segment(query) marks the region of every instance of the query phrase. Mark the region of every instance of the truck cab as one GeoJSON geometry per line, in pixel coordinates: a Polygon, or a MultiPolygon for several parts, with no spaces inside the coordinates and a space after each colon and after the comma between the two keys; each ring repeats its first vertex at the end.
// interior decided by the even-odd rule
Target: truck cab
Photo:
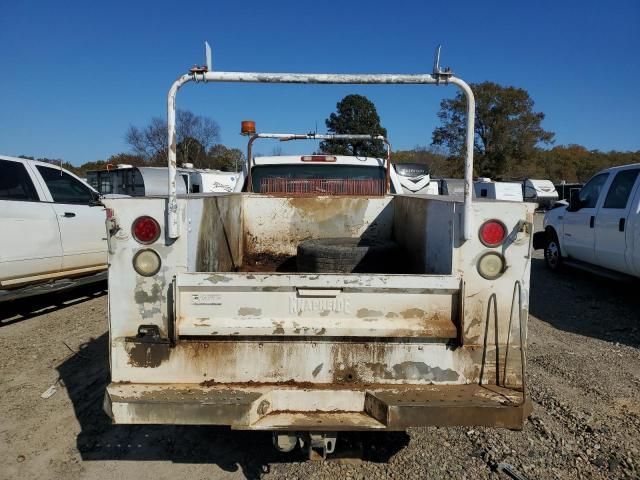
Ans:
{"type": "Polygon", "coordinates": [[[391,147],[387,139],[379,135],[355,134],[334,134],[256,133],[254,121],[244,121],[242,125],[250,130],[242,130],[243,134],[249,136],[247,156],[248,162],[246,168],[248,180],[244,185],[240,181],[236,186],[236,191],[242,191],[268,193],[328,194],[382,194],[386,188],[392,193],[425,194],[438,195],[438,183],[431,181],[427,165],[413,163],[391,164],[391,147]],[[319,153],[299,155],[262,156],[252,157],[253,143],[259,139],[276,139],[281,141],[304,140],[341,140],[378,141],[386,144],[387,154],[385,158],[339,155],[319,153]]]}
{"type": "Polygon", "coordinates": [[[35,284],[73,277],[90,275],[107,269],[107,248],[105,228],[106,215],[104,206],[98,201],[99,194],[74,174],[54,164],[26,159],[4,156],[0,156],[0,229],[3,233],[0,245],[0,299],[16,298],[18,289],[23,289],[35,284]]]}
{"type": "Polygon", "coordinates": [[[544,223],[544,232],[538,232],[534,238],[534,248],[545,250],[546,265],[553,270],[558,270],[564,263],[605,274],[615,273],[640,277],[640,244],[638,240],[640,232],[639,212],[640,208],[640,164],[632,164],[603,170],[592,177],[581,189],[574,192],[568,205],[552,209],[545,214],[544,223]]]}

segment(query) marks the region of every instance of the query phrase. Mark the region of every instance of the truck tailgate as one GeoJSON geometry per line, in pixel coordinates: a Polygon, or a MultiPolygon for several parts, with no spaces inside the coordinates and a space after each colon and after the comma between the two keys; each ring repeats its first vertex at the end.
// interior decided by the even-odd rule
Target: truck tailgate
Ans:
{"type": "Polygon", "coordinates": [[[457,338],[460,323],[461,280],[453,276],[433,275],[384,275],[278,274],[226,273],[179,273],[174,279],[176,334],[183,337],[254,336],[392,337],[457,338]]]}

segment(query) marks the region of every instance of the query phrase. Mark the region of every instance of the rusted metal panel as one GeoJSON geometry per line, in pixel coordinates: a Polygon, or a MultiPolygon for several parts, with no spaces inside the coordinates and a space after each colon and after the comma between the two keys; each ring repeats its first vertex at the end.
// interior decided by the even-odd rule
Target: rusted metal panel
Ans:
{"type": "Polygon", "coordinates": [[[208,389],[197,386],[165,386],[111,384],[107,391],[108,405],[115,423],[158,424],[185,424],[198,425],[202,423],[224,425],[246,422],[253,403],[261,397],[261,392],[232,389],[208,389]]]}
{"type": "Polygon", "coordinates": [[[385,425],[369,415],[363,412],[276,412],[263,417],[248,427],[234,427],[237,429],[256,430],[279,431],[352,431],[377,430],[386,430],[385,425]]]}
{"type": "Polygon", "coordinates": [[[459,281],[440,276],[412,278],[398,276],[370,276],[368,280],[357,275],[345,276],[240,274],[231,273],[223,275],[182,274],[176,278],[176,314],[178,336],[257,336],[386,337],[457,338],[460,321],[457,315],[459,281]],[[373,278],[377,286],[368,287],[373,278]]]}
{"type": "Polygon", "coordinates": [[[106,404],[116,423],[224,424],[236,429],[261,430],[288,430],[295,429],[313,431],[368,430],[401,430],[411,426],[494,426],[520,429],[531,408],[519,392],[498,387],[487,388],[476,385],[444,386],[406,386],[402,388],[374,385],[363,388],[339,389],[335,386],[322,389],[298,389],[285,385],[274,386],[262,385],[238,387],[231,385],[204,386],[200,385],[144,385],[112,384],[107,389],[106,404]]]}
{"type": "MultiPolygon", "coordinates": [[[[136,336],[139,324],[157,325],[165,338],[169,334],[169,311],[167,307],[170,301],[173,276],[177,273],[187,271],[187,236],[182,237],[168,245],[166,241],[166,233],[162,219],[166,216],[166,199],[139,197],[140,198],[104,199],[105,205],[115,211],[119,229],[111,238],[112,250],[109,255],[109,326],[111,338],[136,336]],[[142,215],[147,215],[157,220],[161,228],[161,235],[157,241],[148,245],[141,245],[132,238],[131,227],[135,219],[142,215]],[[159,254],[162,260],[161,268],[155,276],[145,277],[136,274],[132,266],[133,256],[142,248],[151,248],[159,254]]],[[[186,218],[186,200],[180,200],[178,210],[181,217],[186,218]]]]}
{"type": "Polygon", "coordinates": [[[376,198],[348,197],[313,197],[291,198],[251,195],[245,195],[243,212],[245,225],[244,238],[244,250],[246,254],[261,252],[281,253],[295,255],[298,244],[303,240],[311,238],[354,237],[389,239],[391,235],[393,222],[393,209],[390,204],[393,197],[389,196],[376,198]]]}
{"type": "Polygon", "coordinates": [[[243,199],[241,194],[231,194],[227,195],[211,196],[188,200],[188,243],[189,271],[223,272],[236,270],[242,263],[242,244],[244,224],[243,219],[243,199]]]}
{"type": "MultiPolygon", "coordinates": [[[[509,237],[503,246],[494,248],[507,260],[507,269],[499,280],[488,281],[477,274],[477,258],[489,249],[476,238],[462,243],[461,203],[430,198],[384,197],[371,199],[350,197],[282,198],[244,194],[178,199],[178,211],[190,234],[168,242],[165,237],[148,247],[158,251],[164,264],[155,278],[135,275],[130,261],[142,246],[130,237],[130,226],[138,215],[151,215],[161,222],[167,203],[160,199],[113,199],[108,206],[114,208],[121,230],[112,238],[113,252],[110,258],[110,333],[112,380],[139,384],[206,384],[245,391],[269,391],[286,384],[288,393],[307,390],[363,392],[375,384],[398,388],[494,383],[516,387],[522,384],[521,344],[518,332],[521,317],[526,325],[529,267],[529,234],[517,226],[531,215],[527,205],[475,202],[474,215],[479,222],[499,217],[509,229],[509,237]],[[330,236],[372,235],[378,238],[393,238],[407,248],[423,248],[414,274],[392,275],[328,275],[264,272],[231,272],[242,267],[244,257],[259,251],[291,256],[300,239],[325,235],[330,236]],[[186,314],[178,322],[190,321],[192,330],[171,344],[172,311],[178,301],[176,312],[186,314]],[[157,325],[164,340],[160,343],[147,343],[133,340],[140,325],[157,325]],[[441,327],[439,333],[414,335],[425,317],[441,327]],[[226,333],[197,334],[210,320],[226,327],[226,333]],[[377,329],[389,336],[348,336],[364,328],[377,329]],[[523,304],[513,304],[514,283],[522,284],[523,304]],[[352,301],[348,315],[340,304],[328,302],[341,296],[352,301]],[[401,326],[412,338],[393,336],[391,328],[401,326]],[[223,315],[215,315],[217,302],[232,308],[223,315]],[[274,321],[258,336],[263,320],[274,321]],[[433,257],[440,252],[451,257],[445,262],[433,257]],[[451,312],[434,321],[433,312],[451,312]],[[446,270],[437,275],[424,275],[427,270],[446,270]],[[400,312],[416,309],[406,319],[400,312]],[[171,290],[175,276],[176,296],[171,290]],[[443,334],[454,325],[457,331],[443,334]],[[387,318],[389,312],[401,315],[387,318]]],[[[219,424],[233,424],[244,411],[231,405],[204,407],[197,402],[182,407],[171,401],[144,422],[200,422],[203,407],[219,424]]],[[[148,408],[146,400],[134,405],[118,401],[116,418],[129,422],[142,421],[148,408]]],[[[300,422],[315,418],[330,426],[332,420],[323,413],[320,419],[310,410],[301,414],[293,407],[291,421],[300,422]]],[[[488,423],[513,427],[515,414],[510,408],[508,420],[499,412],[488,423]]],[[[410,424],[422,417],[405,408],[394,422],[410,424]]],[[[319,410],[330,403],[324,396],[316,396],[319,410]]],[[[288,413],[262,422],[282,423],[288,413]]],[[[431,414],[430,423],[444,417],[446,411],[431,414]]],[[[481,415],[469,405],[469,416],[481,415]]],[[[472,420],[460,413],[461,422],[472,420]]]]}
{"type": "MultiPolygon", "coordinates": [[[[204,381],[228,383],[268,382],[272,383],[293,382],[302,386],[306,384],[342,384],[347,388],[374,383],[401,384],[461,384],[478,381],[480,372],[478,365],[482,352],[450,347],[446,342],[429,339],[390,339],[385,341],[359,338],[329,338],[318,336],[304,337],[298,335],[252,338],[234,336],[219,338],[180,339],[175,346],[164,344],[139,344],[123,338],[113,338],[111,344],[112,380],[148,383],[198,383],[204,381]]],[[[488,379],[491,372],[488,368],[485,373],[488,379]]]]}

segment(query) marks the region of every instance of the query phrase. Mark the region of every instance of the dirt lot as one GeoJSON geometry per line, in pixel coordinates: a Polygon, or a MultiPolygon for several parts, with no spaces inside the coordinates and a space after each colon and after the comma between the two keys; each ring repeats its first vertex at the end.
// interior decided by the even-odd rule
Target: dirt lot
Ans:
{"type": "Polygon", "coordinates": [[[362,463],[308,463],[300,456],[279,454],[271,448],[269,434],[231,431],[215,427],[112,426],[100,408],[108,378],[105,285],[0,307],[0,478],[134,479],[328,478],[509,478],[495,471],[497,462],[508,462],[529,479],[564,478],[640,478],[640,297],[638,284],[622,285],[574,271],[555,276],[547,271],[539,255],[533,260],[530,308],[528,381],[535,408],[523,432],[501,431],[482,428],[417,428],[401,434],[344,435],[345,440],[366,445],[362,463]]]}

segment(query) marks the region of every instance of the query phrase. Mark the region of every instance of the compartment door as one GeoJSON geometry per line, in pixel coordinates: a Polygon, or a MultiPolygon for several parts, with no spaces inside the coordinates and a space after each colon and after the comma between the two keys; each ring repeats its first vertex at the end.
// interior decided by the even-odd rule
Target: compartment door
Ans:
{"type": "Polygon", "coordinates": [[[460,279],[450,276],[428,275],[309,275],[226,273],[183,273],[174,277],[176,337],[263,336],[267,337],[302,336],[335,337],[409,337],[450,339],[457,338],[460,321],[460,279]]]}

